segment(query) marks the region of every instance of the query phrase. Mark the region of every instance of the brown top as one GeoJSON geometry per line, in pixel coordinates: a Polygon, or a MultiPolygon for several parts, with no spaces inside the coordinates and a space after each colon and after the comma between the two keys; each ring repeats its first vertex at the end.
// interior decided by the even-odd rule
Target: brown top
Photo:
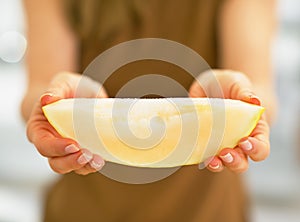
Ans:
{"type": "MultiPolygon", "coordinates": [[[[152,183],[136,185],[117,182],[98,173],[85,176],[81,176],[71,173],[63,176],[51,189],[48,196],[45,211],[45,221],[62,222],[73,221],[137,222],[196,221],[209,222],[213,221],[238,222],[247,221],[246,201],[240,177],[226,170],[221,173],[212,173],[207,170],[198,170],[197,166],[186,166],[165,179],[152,183]]],[[[181,43],[191,48],[197,52],[213,67],[217,67],[218,62],[217,39],[217,27],[216,22],[222,2],[221,0],[163,0],[91,0],[87,1],[75,0],[68,0],[67,5],[70,21],[79,37],[81,45],[81,56],[79,60],[81,71],[85,69],[90,62],[103,51],[119,43],[133,39],[150,37],[170,39],[181,43]]],[[[178,67],[165,62],[151,61],[142,61],[129,64],[117,70],[104,84],[110,96],[115,96],[121,87],[131,79],[146,73],[161,73],[179,82],[188,89],[193,80],[185,71],[178,67]]],[[[183,96],[175,94],[178,92],[172,92],[172,96],[183,96]]]]}

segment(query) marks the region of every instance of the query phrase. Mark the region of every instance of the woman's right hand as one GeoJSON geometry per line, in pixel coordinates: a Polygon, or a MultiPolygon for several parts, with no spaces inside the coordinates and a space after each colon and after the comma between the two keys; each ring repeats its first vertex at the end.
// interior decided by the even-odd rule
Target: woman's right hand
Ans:
{"type": "Polygon", "coordinates": [[[108,97],[102,86],[97,82],[87,77],[77,74],[64,72],[56,75],[51,83],[47,91],[41,96],[40,100],[35,105],[28,121],[27,128],[27,136],[30,142],[34,144],[40,154],[48,158],[49,165],[56,173],[64,174],[73,171],[79,174],[84,175],[98,171],[102,168],[105,162],[100,156],[93,154],[86,149],[79,147],[79,144],[75,141],[71,139],[61,137],[55,129],[49,123],[42,110],[42,106],[49,104],[61,99],[79,97],[91,98],[100,97],[108,97]]]}

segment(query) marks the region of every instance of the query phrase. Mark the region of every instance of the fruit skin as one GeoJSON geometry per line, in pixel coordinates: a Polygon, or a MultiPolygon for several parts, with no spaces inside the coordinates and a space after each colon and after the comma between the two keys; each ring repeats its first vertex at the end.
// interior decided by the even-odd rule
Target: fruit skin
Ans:
{"type": "Polygon", "coordinates": [[[196,98],[140,99],[115,99],[111,98],[101,99],[91,99],[78,98],[74,99],[63,99],[43,107],[44,113],[50,123],[61,136],[74,139],[83,147],[88,149],[92,152],[100,155],[107,161],[133,166],[144,167],[161,168],[197,164],[212,156],[216,155],[222,148],[232,148],[236,146],[240,139],[249,135],[253,130],[264,111],[263,107],[236,100],[224,99],[196,98]]]}

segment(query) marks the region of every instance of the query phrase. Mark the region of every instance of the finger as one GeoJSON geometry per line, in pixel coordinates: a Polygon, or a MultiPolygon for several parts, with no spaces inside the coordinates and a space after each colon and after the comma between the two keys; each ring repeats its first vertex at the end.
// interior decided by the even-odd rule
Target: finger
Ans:
{"type": "Polygon", "coordinates": [[[207,169],[208,169],[213,172],[221,172],[224,168],[222,161],[219,157],[216,156],[211,159],[208,159],[208,162],[206,163],[207,165],[207,169]]]}
{"type": "Polygon", "coordinates": [[[76,173],[80,175],[88,175],[88,174],[97,172],[97,170],[91,167],[89,163],[86,164],[81,168],[73,171],[76,173]]]}
{"type": "Polygon", "coordinates": [[[49,157],[64,156],[68,154],[78,152],[79,148],[76,142],[71,139],[66,138],[62,138],[57,132],[49,123],[46,118],[43,114],[41,108],[41,104],[37,103],[29,120],[27,126],[27,134],[28,140],[34,144],[42,156],[49,157]]]}
{"type": "Polygon", "coordinates": [[[61,157],[59,157],[49,158],[49,164],[53,170],[54,171],[58,173],[63,174],[68,173],[72,171],[77,170],[83,167],[92,160],[93,156],[93,154],[89,151],[85,149],[82,149],[76,153],[61,157]]]}
{"type": "Polygon", "coordinates": [[[195,98],[200,97],[206,97],[205,91],[204,90],[199,81],[195,80],[192,84],[189,90],[189,97],[195,98]]]}
{"type": "Polygon", "coordinates": [[[79,169],[75,170],[76,173],[82,175],[86,175],[90,173],[96,172],[100,170],[101,170],[105,163],[103,159],[99,156],[94,154],[93,157],[93,158],[89,163],[85,164],[85,166],[79,169]]]}
{"type": "Polygon", "coordinates": [[[261,101],[259,97],[253,92],[253,89],[252,84],[247,76],[242,73],[234,71],[227,70],[224,76],[220,78],[225,80],[222,81],[225,82],[225,88],[224,90],[225,94],[225,98],[235,99],[247,102],[253,104],[257,105],[261,105],[261,101]],[[224,79],[227,78],[226,80],[224,79]]]}
{"type": "Polygon", "coordinates": [[[266,121],[264,120],[259,120],[258,124],[254,130],[248,138],[244,138],[239,142],[239,146],[242,150],[243,148],[244,153],[248,155],[252,160],[257,161],[261,161],[265,159],[269,156],[270,151],[269,132],[269,127],[266,121]]]}
{"type": "Polygon", "coordinates": [[[229,70],[219,70],[215,69],[213,70],[209,70],[201,73],[193,83],[190,89],[189,93],[191,97],[201,97],[205,96],[213,98],[218,98],[233,99],[240,100],[258,105],[260,105],[260,100],[253,92],[251,83],[247,76],[240,72],[229,70]]]}
{"type": "Polygon", "coordinates": [[[78,152],[80,149],[77,144],[73,140],[66,138],[56,138],[51,135],[49,136],[43,136],[39,137],[33,142],[35,145],[38,151],[41,155],[49,158],[65,156],[66,155],[78,152]]]}
{"type": "Polygon", "coordinates": [[[101,170],[104,165],[105,165],[105,161],[104,160],[101,156],[95,154],[94,153],[93,158],[90,162],[90,166],[96,170],[97,171],[101,170]]]}
{"type": "Polygon", "coordinates": [[[63,98],[64,97],[61,97],[57,95],[56,95],[52,92],[48,92],[44,93],[42,96],[41,94],[40,101],[41,105],[44,106],[51,103],[55,102],[63,98]]]}
{"type": "Polygon", "coordinates": [[[248,168],[248,161],[247,157],[244,153],[242,149],[238,148],[230,149],[232,148],[224,148],[219,154],[219,156],[225,166],[232,171],[236,173],[240,173],[245,172],[248,168]]]}

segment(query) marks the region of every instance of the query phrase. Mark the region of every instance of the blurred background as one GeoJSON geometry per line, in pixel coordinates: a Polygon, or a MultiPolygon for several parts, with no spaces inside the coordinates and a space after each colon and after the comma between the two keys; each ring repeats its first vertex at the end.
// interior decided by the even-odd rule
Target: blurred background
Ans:
{"type": "MultiPolygon", "coordinates": [[[[272,128],[271,139],[272,151],[270,156],[265,162],[252,164],[246,178],[251,195],[253,204],[251,217],[253,222],[265,222],[300,221],[300,137],[300,26],[300,0],[279,0],[278,9],[279,26],[277,31],[273,49],[274,71],[277,78],[277,92],[279,99],[279,108],[278,119],[272,128]]],[[[26,87],[26,79],[23,56],[26,49],[25,24],[21,0],[0,0],[0,102],[1,106],[0,115],[0,222],[37,222],[41,221],[43,198],[43,193],[47,188],[57,177],[49,168],[45,159],[40,156],[30,143],[26,139],[25,125],[20,116],[19,109],[20,103],[26,87]]]]}

